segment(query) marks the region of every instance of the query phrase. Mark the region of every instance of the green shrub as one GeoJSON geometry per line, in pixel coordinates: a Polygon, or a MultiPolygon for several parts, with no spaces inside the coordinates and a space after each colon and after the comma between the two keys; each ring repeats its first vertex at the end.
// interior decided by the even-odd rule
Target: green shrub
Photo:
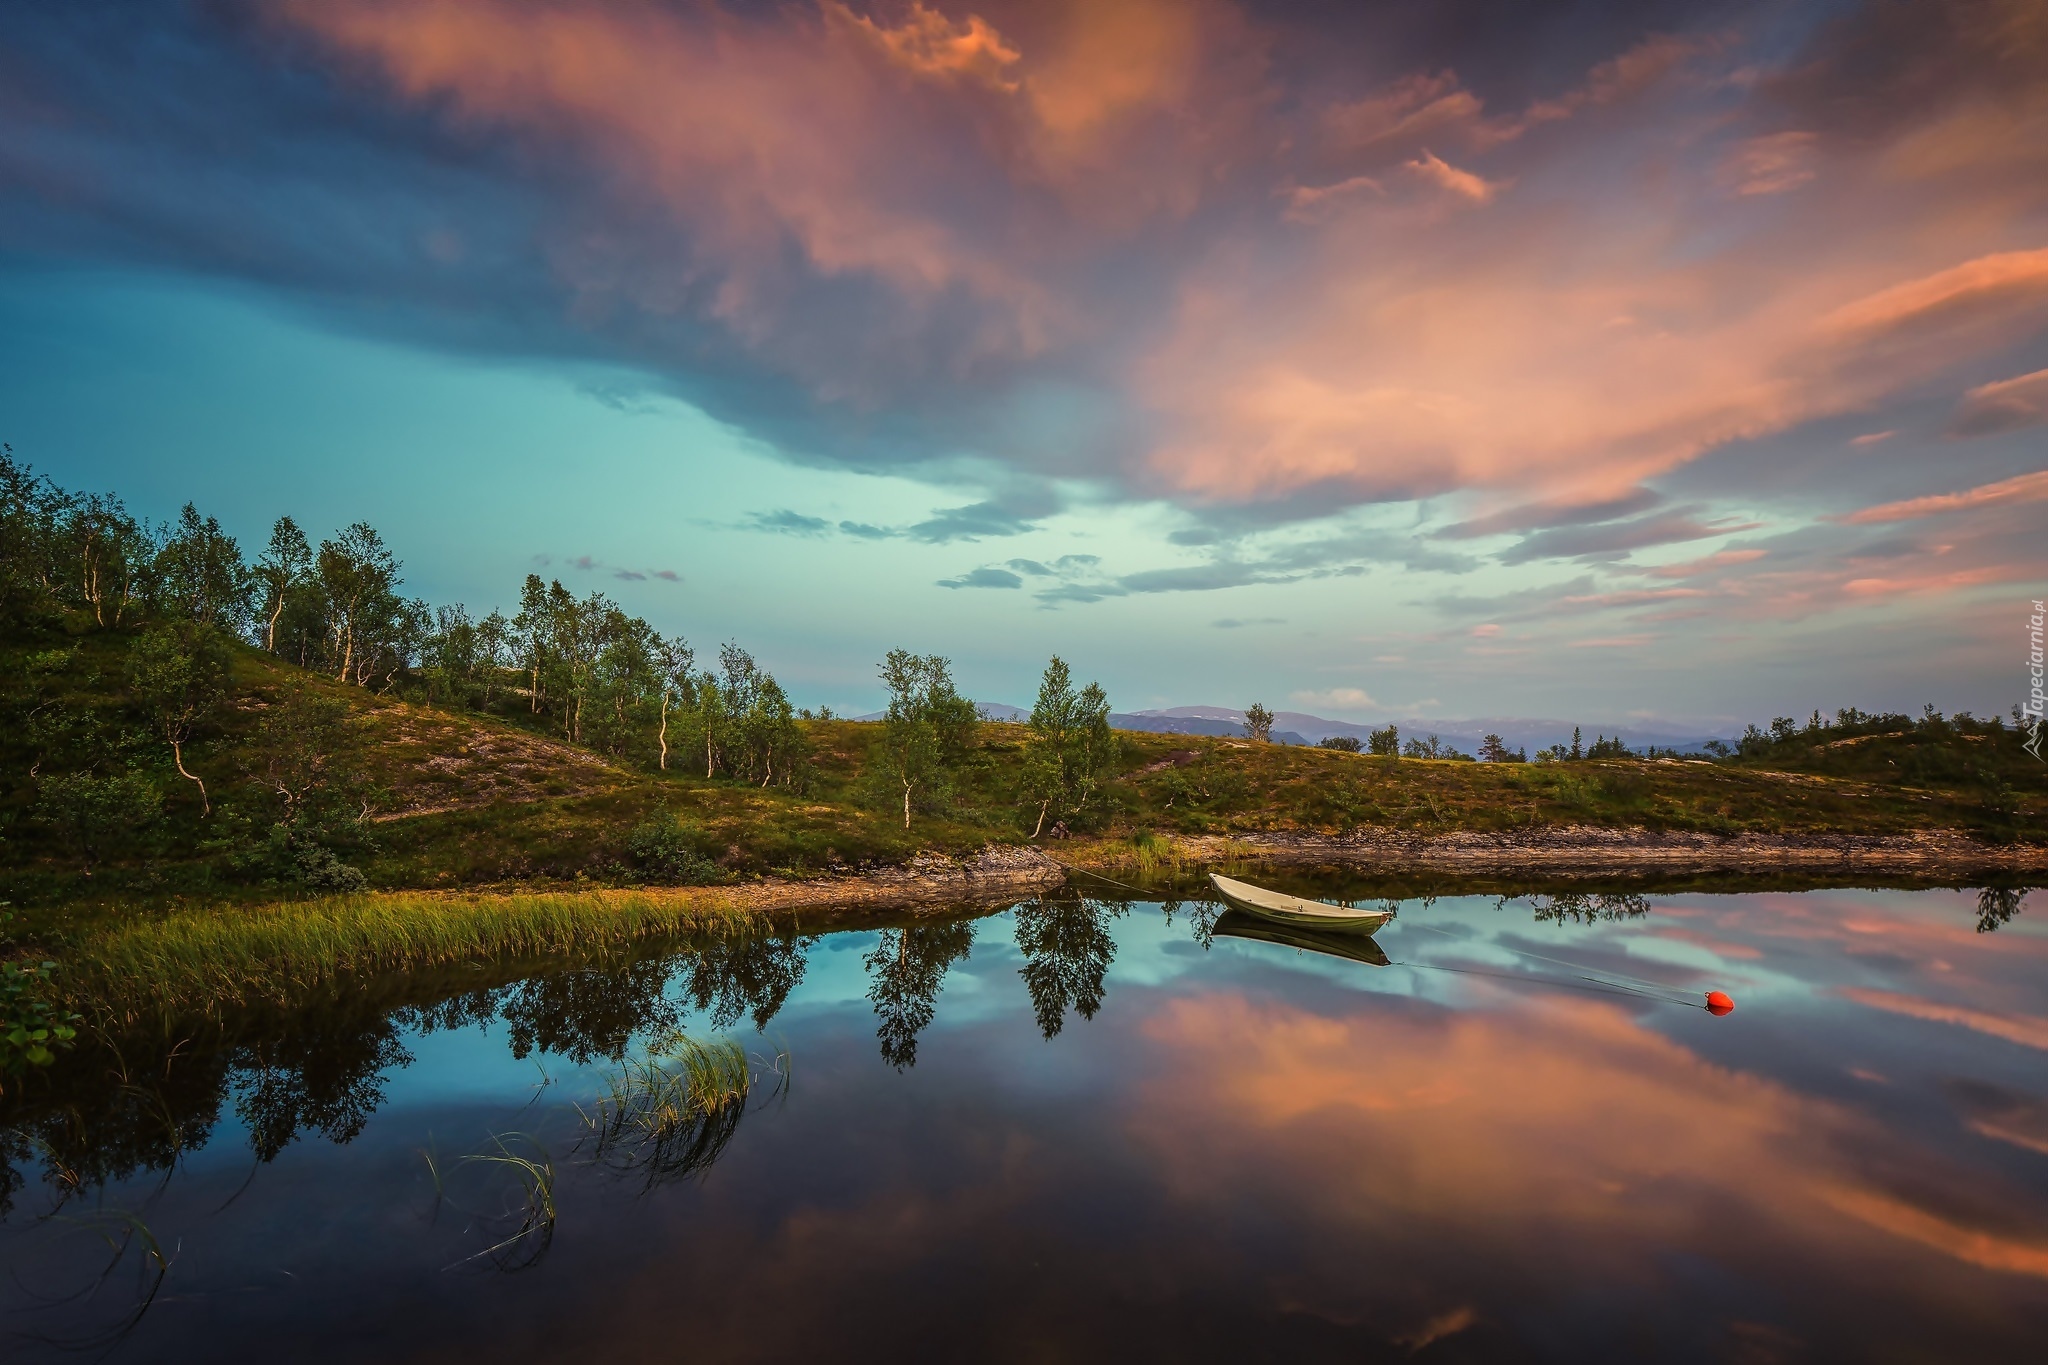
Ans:
{"type": "Polygon", "coordinates": [[[667,885],[704,885],[721,880],[720,868],[693,847],[689,834],[672,813],[664,811],[635,828],[627,838],[628,853],[634,867],[648,882],[667,885]]]}
{"type": "Polygon", "coordinates": [[[94,865],[144,844],[162,820],[162,791],[147,773],[129,770],[103,776],[90,773],[49,774],[40,779],[37,813],[65,850],[75,856],[88,873],[94,865]]]}

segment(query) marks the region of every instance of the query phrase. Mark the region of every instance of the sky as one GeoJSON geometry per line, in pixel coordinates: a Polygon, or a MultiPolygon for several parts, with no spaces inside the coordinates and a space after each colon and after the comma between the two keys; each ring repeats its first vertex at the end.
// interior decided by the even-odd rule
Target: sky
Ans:
{"type": "Polygon", "coordinates": [[[2026,694],[2027,617],[2048,578],[2048,7],[2035,0],[1846,3],[1194,0],[158,0],[18,0],[0,9],[0,441],[65,486],[116,490],[152,518],[193,499],[253,548],[284,512],[318,535],[360,519],[379,527],[428,601],[510,606],[527,571],[605,593],[704,651],[740,639],[806,704],[871,710],[890,647],[947,654],[970,696],[1027,704],[1048,654],[1103,682],[1118,709],[1254,702],[1346,719],[1504,717],[1717,728],[1837,707],[2003,711],[2026,694]]]}

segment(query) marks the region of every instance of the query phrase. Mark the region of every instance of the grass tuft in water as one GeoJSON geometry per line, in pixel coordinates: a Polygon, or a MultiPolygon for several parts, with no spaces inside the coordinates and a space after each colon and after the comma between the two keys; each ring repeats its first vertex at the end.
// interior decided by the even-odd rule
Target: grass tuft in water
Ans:
{"type": "MultiPolygon", "coordinates": [[[[596,1162],[639,1177],[648,1188],[703,1173],[719,1159],[745,1114],[754,1080],[752,1063],[739,1043],[729,1039],[703,1043],[675,1031],[653,1041],[642,1055],[627,1060],[605,1080],[605,1092],[583,1116],[596,1162]]],[[[771,1064],[776,1094],[788,1085],[787,1054],[779,1052],[771,1064]]]]}
{"type": "MultiPolygon", "coordinates": [[[[556,1172],[551,1154],[536,1137],[520,1133],[491,1134],[492,1150],[461,1156],[456,1168],[478,1167],[485,1173],[509,1174],[512,1178],[511,1196],[496,1213],[464,1212],[498,1239],[490,1245],[445,1268],[450,1270],[484,1260],[506,1273],[535,1266],[550,1248],[557,1221],[556,1172]]],[[[447,1181],[431,1148],[420,1151],[434,1184],[436,1209],[448,1201],[447,1181]]]]}

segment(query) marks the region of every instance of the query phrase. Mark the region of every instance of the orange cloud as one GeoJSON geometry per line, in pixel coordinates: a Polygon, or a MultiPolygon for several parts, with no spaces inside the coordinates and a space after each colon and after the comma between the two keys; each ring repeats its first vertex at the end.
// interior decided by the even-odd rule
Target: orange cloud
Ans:
{"type": "Polygon", "coordinates": [[[1949,428],[1957,435],[1985,435],[2048,423],[2048,368],[2002,381],[1987,384],[1968,390],[1949,428]]]}
{"type": "Polygon", "coordinates": [[[2048,499],[2048,469],[1983,485],[1956,493],[1928,496],[1878,505],[1832,519],[1848,524],[1871,524],[1923,518],[1940,514],[2008,503],[2023,503],[2048,499]]]}
{"type": "MultiPolygon", "coordinates": [[[[1718,446],[1885,401],[2038,327],[2048,295],[2048,248],[2014,250],[2043,207],[2028,178],[1957,179],[2011,152],[1935,136],[1930,114],[1860,144],[1800,128],[1741,137],[1719,103],[1747,81],[1710,41],[1660,36],[1593,68],[1568,94],[1495,118],[1449,71],[1420,71],[1300,114],[1276,100],[1267,31],[1227,0],[1064,0],[1043,4],[911,4],[882,18],[831,0],[766,21],[726,10],[445,0],[285,0],[273,12],[404,100],[602,177],[611,198],[549,239],[579,319],[708,320],[766,370],[859,411],[963,381],[1085,374],[1117,410],[1077,472],[1194,502],[1405,498],[1475,487],[1564,502],[1611,499],[1718,446]],[[864,325],[820,336],[816,282],[864,325]],[[1124,297],[1108,286],[1132,274],[1140,244],[1147,288],[1124,297]],[[1498,205],[1510,184],[1518,213],[1446,213],[1451,205],[1498,205]],[[1764,201],[1796,187],[1799,223],[1764,201]],[[1666,139],[1635,135],[1647,123],[1692,131],[1666,139]]],[[[1970,399],[1981,407],[2025,396],[2015,390],[1970,399]]]]}
{"type": "Polygon", "coordinates": [[[1425,149],[1419,158],[1404,163],[1406,168],[1421,178],[1472,202],[1482,204],[1492,199],[1501,187],[1479,176],[1450,165],[1425,149]]]}
{"type": "Polygon", "coordinates": [[[1865,1190],[1830,1188],[1822,1196],[1840,1210],[1894,1236],[1910,1240],[1964,1262],[1990,1270],[2048,1278],[2048,1241],[2013,1238],[1963,1226],[1896,1198],[1865,1190]]]}
{"type": "MultiPolygon", "coordinates": [[[[1699,1255],[1742,1254],[1712,1245],[1737,1210],[1791,1258],[1816,1260],[1869,1251],[1868,1228],[1890,1232],[1900,1256],[1883,1269],[1858,1255],[1859,1275],[1877,1275],[1910,1294],[1927,1268],[1908,1248],[1961,1265],[2043,1274],[2040,1246],[1969,1225],[1870,1184],[1853,1152],[1888,1144],[1878,1127],[1834,1106],[1712,1064],[1607,1005],[1554,1000],[1493,1013],[1362,1005],[1336,1018],[1220,993],[1172,1000],[1141,1025],[1158,1052],[1130,1125],[1180,1198],[1199,1204],[1220,1180],[1242,1198],[1244,1179],[1257,1180],[1261,1197],[1397,1241],[1404,1231],[1426,1222],[1434,1240],[1454,1245],[1468,1233],[1493,1246],[1568,1238],[1620,1267],[1651,1249],[1683,1245],[1699,1255]]],[[[1900,1150],[1892,1159],[1937,1188],[1942,1172],[1927,1154],[1900,1150]]]]}
{"type": "Polygon", "coordinates": [[[982,17],[971,15],[959,25],[914,0],[902,25],[890,29],[829,0],[827,7],[839,13],[845,21],[871,33],[899,62],[920,73],[968,76],[1003,90],[1016,90],[1016,83],[1006,73],[1021,58],[982,17]]]}
{"type": "Polygon", "coordinates": [[[1997,316],[2030,312],[2048,295],[2048,249],[1990,254],[1880,291],[1836,309],[1821,321],[1823,329],[1843,333],[1894,331],[1928,323],[1951,324],[1988,313],[1997,316]]]}
{"type": "Polygon", "coordinates": [[[1754,138],[1742,144],[1722,171],[1724,181],[1732,184],[1737,194],[1744,196],[1778,194],[1800,187],[1815,178],[1813,167],[1815,135],[1809,132],[1787,131],[1754,138]]]}
{"type": "Polygon", "coordinates": [[[1839,993],[1847,998],[1870,1007],[1923,1020],[1953,1024],[2030,1048],[2048,1051],[2048,1018],[2005,1014],[1938,1002],[1908,995],[1862,988],[1843,988],[1839,993]]]}

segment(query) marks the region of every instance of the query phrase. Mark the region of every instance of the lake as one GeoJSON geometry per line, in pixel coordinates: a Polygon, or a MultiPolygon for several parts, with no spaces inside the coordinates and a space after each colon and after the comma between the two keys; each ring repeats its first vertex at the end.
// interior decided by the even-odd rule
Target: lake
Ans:
{"type": "MultiPolygon", "coordinates": [[[[73,1058],[7,1115],[14,1188],[0,1235],[0,1309],[8,1359],[514,1361],[612,1355],[719,1360],[2025,1360],[2048,1342],[2048,920],[2014,893],[1943,890],[1411,896],[1377,938],[1387,966],[1219,934],[1213,904],[1058,895],[975,916],[920,918],[888,930],[670,945],[606,963],[383,982],[285,1017],[243,1019],[176,1050],[135,1043],[73,1058]],[[751,1100],[681,1160],[596,1148],[586,1124],[625,1058],[677,1027],[689,1038],[737,1038],[755,1059],[751,1100]],[[1713,988],[1737,1003],[1721,1018],[1699,1006],[1713,988]]],[[[1360,896],[1358,884],[1294,882],[1321,895],[1360,896]]]]}

